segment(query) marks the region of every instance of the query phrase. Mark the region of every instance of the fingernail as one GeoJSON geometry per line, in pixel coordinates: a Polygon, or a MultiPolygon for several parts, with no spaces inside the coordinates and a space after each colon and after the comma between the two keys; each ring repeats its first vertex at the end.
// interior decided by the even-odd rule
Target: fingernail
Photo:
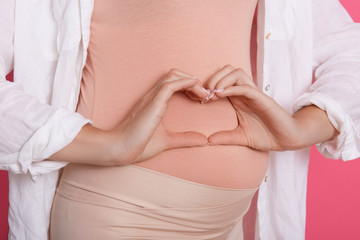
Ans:
{"type": "Polygon", "coordinates": [[[206,89],[202,87],[203,91],[207,93],[209,96],[211,92],[210,89],[206,89]]]}
{"type": "Polygon", "coordinates": [[[216,92],[214,93],[219,92],[220,92],[224,91],[223,87],[222,89],[214,89],[213,92],[216,92]]]}
{"type": "Polygon", "coordinates": [[[214,94],[216,93],[212,92],[211,92],[209,96],[207,97],[209,101],[212,97],[214,97],[214,94]]]}

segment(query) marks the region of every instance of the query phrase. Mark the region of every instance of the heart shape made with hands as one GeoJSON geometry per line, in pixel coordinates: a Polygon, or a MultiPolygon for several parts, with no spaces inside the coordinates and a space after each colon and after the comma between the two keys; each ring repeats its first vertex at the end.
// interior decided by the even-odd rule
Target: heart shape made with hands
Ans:
{"type": "Polygon", "coordinates": [[[203,83],[199,81],[195,88],[188,89],[183,92],[176,95],[167,109],[167,113],[163,121],[167,130],[178,132],[187,132],[185,131],[197,132],[209,136],[219,131],[232,130],[237,127],[237,122],[236,111],[227,97],[221,97],[217,94],[225,91],[225,89],[219,88],[217,89],[208,85],[207,82],[203,83]]]}
{"type": "MultiPolygon", "coordinates": [[[[233,129],[221,130],[213,132],[207,137],[209,145],[237,145],[248,146],[260,150],[267,150],[275,148],[276,143],[273,136],[281,135],[287,135],[287,131],[282,130],[285,125],[289,125],[289,114],[278,106],[273,100],[258,89],[252,78],[248,75],[240,68],[235,68],[230,65],[226,65],[214,74],[206,81],[205,85],[200,84],[202,89],[207,95],[206,97],[197,90],[192,89],[191,94],[185,93],[191,100],[198,100],[202,103],[212,102],[220,99],[227,98],[236,114],[237,122],[237,126],[233,129]],[[199,99],[200,94],[203,98],[199,99]],[[273,111],[268,111],[270,109],[273,111]]],[[[222,112],[217,111],[218,114],[222,112]]]]}
{"type": "MultiPolygon", "coordinates": [[[[194,86],[182,92],[191,100],[202,104],[207,103],[214,103],[214,105],[210,111],[208,107],[203,108],[195,105],[191,106],[186,104],[180,106],[175,104],[168,108],[169,114],[168,116],[177,116],[180,112],[179,108],[183,109],[181,113],[185,117],[184,122],[179,122],[173,118],[166,118],[171,120],[166,122],[167,127],[177,132],[182,131],[193,131],[190,129],[202,129],[201,132],[206,135],[210,136],[210,135],[222,130],[230,130],[237,127],[235,126],[236,116],[236,110],[227,97],[221,97],[217,94],[224,91],[235,84],[235,78],[228,73],[234,72],[234,68],[228,65],[218,71],[210,77],[203,81],[197,76],[189,77],[189,78],[198,80],[198,83],[194,86]],[[207,123],[204,125],[199,123],[202,118],[207,123]],[[210,129],[214,129],[213,133],[210,129]],[[218,100],[222,100],[219,103],[218,100]],[[230,81],[228,80],[230,76],[230,81]]],[[[178,102],[179,98],[178,98],[171,103],[178,102]]]]}
{"type": "MultiPolygon", "coordinates": [[[[210,76],[204,85],[200,82],[189,90],[185,90],[185,94],[192,100],[202,102],[200,103],[213,102],[222,99],[227,98],[236,114],[237,122],[238,126],[233,129],[216,131],[207,137],[209,145],[240,145],[262,150],[276,149],[276,145],[280,135],[280,140],[287,137],[290,128],[293,124],[291,120],[291,116],[284,110],[272,99],[263,93],[258,89],[251,76],[249,75],[240,68],[236,68],[228,64],[210,76]]],[[[189,74],[179,73],[179,75],[194,79],[199,77],[189,77],[189,74]]],[[[219,111],[215,111],[218,115],[223,109],[219,111]]],[[[188,126],[193,123],[189,122],[188,126]]]]}
{"type": "Polygon", "coordinates": [[[258,89],[252,78],[241,69],[227,65],[211,76],[206,84],[207,90],[202,86],[203,91],[207,93],[206,97],[200,100],[202,103],[223,98],[227,98],[236,114],[238,126],[230,130],[221,130],[213,133],[207,137],[209,145],[235,145],[246,146],[260,151],[278,150],[295,149],[296,144],[298,144],[299,134],[299,129],[302,129],[301,121],[297,121],[283,108],[273,99],[258,89]]]}

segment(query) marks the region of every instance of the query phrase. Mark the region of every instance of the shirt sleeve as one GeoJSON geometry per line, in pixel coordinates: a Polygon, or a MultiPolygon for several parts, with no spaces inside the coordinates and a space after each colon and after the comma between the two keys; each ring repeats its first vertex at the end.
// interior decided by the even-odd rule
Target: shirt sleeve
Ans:
{"type": "Polygon", "coordinates": [[[360,157],[360,137],[359,133],[360,125],[360,102],[359,100],[360,88],[360,24],[354,22],[338,0],[313,0],[313,64],[314,82],[309,91],[296,100],[294,106],[294,112],[304,106],[313,104],[325,111],[333,125],[340,133],[337,137],[331,140],[317,144],[317,148],[325,157],[333,159],[351,160],[360,157]]]}
{"type": "Polygon", "coordinates": [[[38,174],[44,174],[58,169],[66,165],[64,162],[42,161],[47,158],[64,147],[72,141],[84,125],[92,122],[77,113],[72,112],[64,108],[47,105],[40,102],[36,97],[29,94],[25,91],[21,84],[6,81],[5,76],[13,69],[14,57],[14,43],[13,45],[15,19],[14,18],[14,0],[0,0],[0,66],[0,169],[10,171],[14,173],[25,173],[29,172],[34,180],[38,174]]]}

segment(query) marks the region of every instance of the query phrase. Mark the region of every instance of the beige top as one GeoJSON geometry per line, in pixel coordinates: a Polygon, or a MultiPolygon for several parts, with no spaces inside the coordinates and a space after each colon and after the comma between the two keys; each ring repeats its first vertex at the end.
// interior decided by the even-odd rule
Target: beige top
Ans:
{"type": "Polygon", "coordinates": [[[73,171],[65,171],[54,199],[51,216],[50,235],[51,240],[77,239],[96,240],[100,239],[109,240],[117,239],[126,240],[158,240],[162,239],[171,240],[179,239],[186,240],[243,240],[242,220],[249,207],[254,194],[258,188],[248,189],[237,189],[221,188],[192,182],[131,164],[124,166],[100,168],[88,165],[72,164],[73,171]],[[86,172],[89,177],[85,179],[79,172],[86,172]]]}
{"type": "MultiPolygon", "coordinates": [[[[83,73],[79,103],[77,111],[94,121],[96,127],[109,130],[122,120],[137,101],[166,73],[174,67],[198,77],[204,84],[212,74],[227,64],[242,68],[251,76],[250,51],[250,36],[252,20],[257,0],[207,0],[203,1],[181,0],[159,0],[155,1],[143,0],[122,1],[116,0],[95,1],[91,27],[91,34],[87,61],[83,73]]],[[[257,152],[248,148],[236,146],[207,146],[209,147],[185,148],[166,151],[151,159],[137,164],[137,165],[196,182],[217,186],[237,188],[249,188],[257,186],[263,178],[267,164],[267,154],[257,152]]],[[[238,125],[235,112],[229,101],[225,99],[205,104],[189,100],[184,93],[177,93],[171,100],[163,121],[165,126],[172,131],[198,131],[208,135],[216,131],[233,129],[238,125]]]]}

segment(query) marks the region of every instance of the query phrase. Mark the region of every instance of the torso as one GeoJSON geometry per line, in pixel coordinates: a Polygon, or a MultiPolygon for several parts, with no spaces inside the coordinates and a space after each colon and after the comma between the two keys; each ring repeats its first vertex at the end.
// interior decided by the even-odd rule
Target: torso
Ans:
{"type": "MultiPolygon", "coordinates": [[[[91,26],[91,34],[87,61],[83,74],[79,103],[77,111],[94,121],[95,126],[104,129],[111,129],[122,120],[137,101],[166,73],[172,68],[176,68],[198,77],[204,84],[212,74],[227,64],[240,67],[251,76],[250,51],[250,35],[253,16],[256,5],[256,0],[219,0],[197,1],[185,0],[159,1],[141,0],[127,1],[103,0],[95,2],[91,26]]],[[[205,146],[207,147],[184,148],[165,151],[151,159],[134,164],[191,181],[215,186],[233,188],[252,188],[260,184],[267,167],[268,153],[260,152],[242,146],[205,146]]],[[[163,122],[167,129],[174,131],[197,131],[209,135],[217,131],[234,129],[238,124],[235,112],[229,101],[225,99],[204,104],[190,100],[182,93],[177,93],[171,100],[163,122]]],[[[72,170],[70,165],[64,170],[72,170]]]]}

